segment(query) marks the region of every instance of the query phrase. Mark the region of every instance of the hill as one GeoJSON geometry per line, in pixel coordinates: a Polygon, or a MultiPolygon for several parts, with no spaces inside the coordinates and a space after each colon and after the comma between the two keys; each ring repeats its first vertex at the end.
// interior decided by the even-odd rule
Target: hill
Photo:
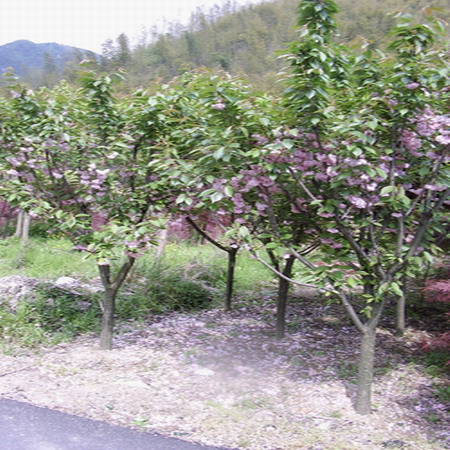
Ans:
{"type": "MultiPolygon", "coordinates": [[[[297,14],[296,10],[299,0],[274,0],[239,8],[227,5],[209,10],[199,10],[192,15],[190,23],[184,27],[178,24],[173,24],[167,33],[153,36],[150,43],[144,42],[132,49],[127,46],[127,36],[121,35],[115,42],[111,41],[105,46],[104,59],[112,70],[123,66],[129,73],[130,83],[134,86],[147,86],[155,81],[165,82],[187,70],[202,66],[217,70],[224,70],[236,75],[241,75],[248,79],[254,86],[266,90],[276,90],[277,73],[282,69],[283,64],[276,56],[275,51],[286,48],[286,44],[298,38],[295,28],[297,14]]],[[[361,44],[361,38],[368,40],[373,47],[383,47],[387,34],[396,21],[392,14],[396,12],[409,13],[423,20],[423,8],[429,5],[436,9],[430,10],[430,14],[450,21],[450,9],[446,0],[362,0],[358,2],[351,0],[336,0],[340,11],[337,17],[339,32],[337,39],[341,42],[361,44]]]]}
{"type": "MultiPolygon", "coordinates": [[[[215,6],[210,9],[197,9],[186,26],[176,23],[168,24],[166,33],[149,33],[143,35],[138,45],[131,47],[129,37],[122,33],[115,40],[109,39],[104,43],[101,57],[85,50],[54,43],[37,44],[22,40],[0,46],[0,72],[11,66],[22,79],[33,87],[44,85],[50,87],[63,78],[76,83],[79,69],[78,63],[85,58],[96,62],[90,68],[108,72],[124,69],[128,72],[128,84],[122,88],[148,87],[170,80],[186,71],[205,66],[215,71],[222,70],[247,79],[256,89],[275,92],[280,90],[281,86],[277,84],[278,74],[283,68],[284,62],[277,58],[277,51],[285,49],[287,44],[299,37],[295,28],[298,0],[268,0],[241,8],[230,0],[222,6],[215,6]]],[[[361,45],[361,39],[367,40],[371,46],[383,48],[387,34],[396,21],[392,13],[399,12],[408,13],[424,20],[423,8],[431,6],[431,15],[450,22],[450,9],[446,0],[361,0],[357,2],[350,0],[336,0],[340,11],[337,17],[339,32],[337,41],[354,45],[361,45]]]]}
{"type": "Polygon", "coordinates": [[[39,44],[26,40],[19,40],[0,46],[0,72],[3,73],[12,67],[16,74],[33,85],[43,84],[47,84],[58,79],[68,64],[75,61],[81,61],[84,57],[97,58],[93,53],[79,48],[63,45],[56,43],[43,43],[39,44]]]}

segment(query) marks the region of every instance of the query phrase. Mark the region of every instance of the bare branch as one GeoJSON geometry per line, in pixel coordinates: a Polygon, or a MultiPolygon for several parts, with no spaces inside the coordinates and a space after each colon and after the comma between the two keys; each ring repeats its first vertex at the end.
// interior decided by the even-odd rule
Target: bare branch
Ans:
{"type": "Polygon", "coordinates": [[[353,322],[354,324],[361,333],[365,333],[365,327],[361,320],[360,319],[357,313],[351,304],[344,292],[340,290],[335,290],[335,294],[336,292],[341,301],[349,316],[353,322]]]}
{"type": "MultiPolygon", "coordinates": [[[[116,291],[120,288],[133,265],[134,265],[136,258],[131,257],[127,257],[127,261],[123,264],[114,280],[111,284],[111,288],[116,291]]],[[[108,267],[110,266],[105,266],[108,267]]]]}
{"type": "Polygon", "coordinates": [[[299,186],[308,196],[312,201],[316,201],[318,200],[307,187],[300,179],[297,175],[293,170],[292,168],[288,168],[288,172],[292,175],[296,182],[299,186]]]}
{"type": "Polygon", "coordinates": [[[191,217],[187,216],[186,219],[189,224],[203,237],[208,241],[213,244],[213,245],[226,252],[230,252],[230,248],[225,247],[215,240],[195,223],[191,217]]]}
{"type": "Polygon", "coordinates": [[[252,249],[249,245],[245,245],[244,248],[258,261],[278,276],[278,277],[297,285],[304,287],[308,287],[317,288],[317,286],[315,285],[304,283],[299,282],[288,277],[278,270],[277,270],[265,261],[258,255],[256,251],[252,249]]]}

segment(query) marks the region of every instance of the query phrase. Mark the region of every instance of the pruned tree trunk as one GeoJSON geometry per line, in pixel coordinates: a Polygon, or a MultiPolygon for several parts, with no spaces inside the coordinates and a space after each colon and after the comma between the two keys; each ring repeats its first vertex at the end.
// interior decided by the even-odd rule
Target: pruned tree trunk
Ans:
{"type": "Polygon", "coordinates": [[[135,261],[135,258],[128,257],[127,261],[123,264],[114,280],[111,280],[110,265],[98,265],[99,272],[104,290],[104,295],[101,303],[102,309],[102,321],[100,339],[100,349],[104,350],[108,350],[112,349],[114,325],[115,301],[119,290],[125,280],[135,261]]]}
{"type": "MultiPolygon", "coordinates": [[[[290,281],[284,278],[279,277],[278,280],[277,310],[276,329],[276,339],[281,340],[285,337],[286,321],[286,313],[287,301],[290,285],[290,281]]],[[[293,267],[295,262],[295,256],[291,255],[286,261],[282,273],[286,278],[291,278],[292,274],[293,267]]]]}
{"type": "Polygon", "coordinates": [[[361,333],[360,358],[359,360],[358,375],[357,394],[355,404],[355,409],[357,413],[365,415],[370,414],[371,410],[371,399],[374,365],[374,360],[376,340],[376,326],[372,325],[371,326],[367,326],[365,332],[361,333]]]}
{"type": "Polygon", "coordinates": [[[114,326],[114,321],[115,301],[117,292],[112,289],[107,289],[104,294],[104,298],[102,304],[103,305],[102,320],[100,339],[100,349],[105,350],[110,350],[112,347],[113,332],[114,326]]]}
{"type": "Polygon", "coordinates": [[[231,248],[227,250],[228,258],[227,280],[226,283],[226,292],[224,304],[224,310],[229,312],[232,308],[232,301],[234,281],[234,276],[237,258],[238,248],[231,248]]]}

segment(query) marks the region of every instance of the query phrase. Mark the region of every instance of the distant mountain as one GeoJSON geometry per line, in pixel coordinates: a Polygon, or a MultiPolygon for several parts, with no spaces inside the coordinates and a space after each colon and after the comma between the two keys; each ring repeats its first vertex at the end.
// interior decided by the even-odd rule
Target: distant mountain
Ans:
{"type": "Polygon", "coordinates": [[[8,68],[12,67],[17,75],[22,76],[34,71],[41,72],[60,73],[68,63],[75,61],[79,61],[86,57],[91,57],[96,55],[86,50],[74,47],[53,43],[47,43],[37,44],[27,40],[18,40],[13,42],[0,46],[0,73],[4,73],[8,68]]]}

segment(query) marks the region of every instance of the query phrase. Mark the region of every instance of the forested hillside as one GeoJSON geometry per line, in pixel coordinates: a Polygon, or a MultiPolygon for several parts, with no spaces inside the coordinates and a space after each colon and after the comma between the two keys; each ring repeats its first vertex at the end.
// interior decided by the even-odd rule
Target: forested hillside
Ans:
{"type": "MultiPolygon", "coordinates": [[[[107,72],[113,72],[123,68],[127,73],[127,88],[146,87],[168,81],[186,71],[199,67],[207,67],[213,70],[223,70],[247,79],[254,88],[273,92],[281,89],[275,81],[284,64],[278,57],[276,51],[286,48],[286,44],[296,39],[295,20],[298,0],[273,0],[247,6],[242,8],[231,0],[222,5],[208,9],[197,9],[186,26],[175,23],[168,24],[165,34],[147,30],[136,45],[131,45],[131,38],[124,34],[103,43],[101,59],[91,54],[95,62],[91,69],[107,72]]],[[[446,0],[362,0],[358,2],[351,0],[337,0],[340,12],[337,17],[340,34],[337,38],[342,42],[361,46],[364,38],[373,46],[383,48],[388,33],[396,20],[392,14],[397,12],[410,13],[419,18],[425,14],[450,21],[450,9],[446,0]],[[427,11],[423,11],[426,6],[432,7],[427,11]]],[[[24,81],[33,87],[44,86],[50,87],[63,78],[72,83],[79,77],[79,62],[87,57],[85,53],[71,53],[71,61],[67,62],[64,69],[52,59],[52,55],[42,56],[41,67],[22,67],[19,73],[24,81]]]]}
{"type": "MultiPolygon", "coordinates": [[[[150,37],[151,42],[147,43],[145,35],[137,48],[130,48],[127,36],[121,35],[116,40],[104,43],[104,67],[110,70],[122,67],[128,71],[130,82],[133,86],[146,85],[153,81],[166,81],[187,70],[202,66],[218,70],[223,69],[233,74],[245,76],[254,86],[267,90],[276,90],[276,76],[283,66],[283,62],[278,59],[275,52],[286,47],[286,43],[296,39],[295,23],[297,0],[278,0],[264,2],[237,10],[230,2],[221,8],[216,7],[209,11],[199,10],[192,15],[190,23],[185,27],[175,24],[169,27],[170,31],[163,35],[150,37]]],[[[396,20],[391,13],[400,11],[418,16],[425,14],[423,8],[428,5],[432,7],[428,12],[432,16],[450,20],[450,12],[446,0],[364,0],[357,2],[350,0],[338,0],[341,11],[338,15],[338,23],[340,31],[339,41],[348,43],[352,42],[361,46],[361,38],[367,39],[377,48],[386,41],[386,36],[396,20]]]]}

